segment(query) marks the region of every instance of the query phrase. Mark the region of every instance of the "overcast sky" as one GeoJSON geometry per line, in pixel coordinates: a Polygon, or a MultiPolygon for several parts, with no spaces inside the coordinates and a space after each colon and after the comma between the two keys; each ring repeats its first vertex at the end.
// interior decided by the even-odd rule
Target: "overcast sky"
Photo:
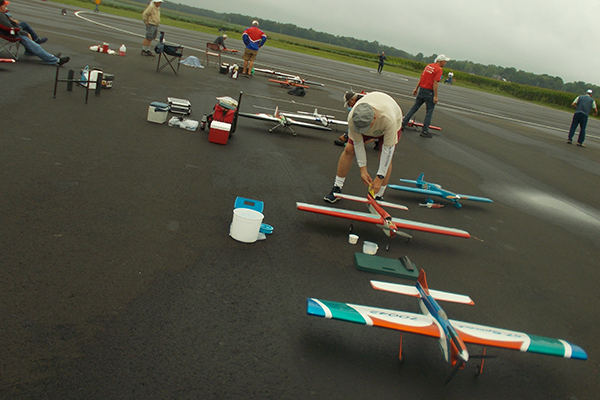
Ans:
{"type": "Polygon", "coordinates": [[[171,0],[176,3],[183,3],[220,12],[244,14],[338,35],[379,42],[414,54],[421,52],[425,55],[444,54],[454,59],[510,67],[530,72],[562,77],[565,82],[582,81],[600,86],[600,50],[598,44],[598,35],[600,24],[600,1],[566,0],[460,0],[449,1],[435,0],[424,1],[378,0],[305,0],[300,3],[291,3],[284,0],[229,0],[225,1],[171,0]]]}

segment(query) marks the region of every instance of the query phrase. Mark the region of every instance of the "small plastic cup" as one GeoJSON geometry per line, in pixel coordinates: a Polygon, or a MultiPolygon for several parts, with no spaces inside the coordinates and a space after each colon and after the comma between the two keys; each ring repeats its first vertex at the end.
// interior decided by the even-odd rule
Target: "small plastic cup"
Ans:
{"type": "Polygon", "coordinates": [[[371,255],[375,255],[376,254],[378,249],[378,245],[375,243],[367,241],[365,241],[363,245],[363,253],[371,255]]]}
{"type": "Polygon", "coordinates": [[[359,237],[358,235],[354,234],[349,234],[349,239],[348,239],[350,244],[357,244],[359,237]]]}

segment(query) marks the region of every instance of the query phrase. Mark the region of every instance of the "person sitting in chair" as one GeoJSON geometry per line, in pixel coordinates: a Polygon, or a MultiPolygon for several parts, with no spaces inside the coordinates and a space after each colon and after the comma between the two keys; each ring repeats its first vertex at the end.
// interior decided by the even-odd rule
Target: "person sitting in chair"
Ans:
{"type": "Polygon", "coordinates": [[[10,18],[16,23],[18,24],[21,29],[21,31],[27,32],[32,40],[39,44],[41,44],[45,43],[48,39],[47,37],[39,37],[30,25],[29,25],[25,22],[20,21],[12,17],[12,16],[8,10],[8,5],[11,3],[7,0],[5,3],[7,7],[5,14],[10,18]]]}
{"type": "Polygon", "coordinates": [[[225,34],[221,35],[223,36],[219,36],[214,40],[213,44],[217,44],[223,48],[225,50],[227,49],[225,45],[225,40],[227,39],[227,35],[225,34]]]}
{"type": "MultiPolygon", "coordinates": [[[[47,64],[52,65],[62,65],[66,63],[70,60],[70,57],[66,57],[56,56],[45,51],[39,44],[34,41],[28,33],[20,31],[14,35],[19,37],[21,43],[25,48],[27,52],[38,57],[47,64]]],[[[0,24],[6,28],[20,28],[19,24],[6,14],[7,5],[8,1],[4,0],[0,0],[0,24]]]]}

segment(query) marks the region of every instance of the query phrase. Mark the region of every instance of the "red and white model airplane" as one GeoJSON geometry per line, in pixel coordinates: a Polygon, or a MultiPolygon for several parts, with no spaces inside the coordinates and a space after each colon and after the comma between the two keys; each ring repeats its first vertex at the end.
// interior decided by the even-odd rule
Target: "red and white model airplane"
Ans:
{"type": "Polygon", "coordinates": [[[466,238],[470,238],[470,234],[463,230],[418,222],[392,217],[382,206],[398,209],[409,210],[404,206],[382,201],[377,201],[370,191],[365,199],[360,197],[339,193],[335,193],[335,196],[340,198],[359,202],[366,203],[370,213],[348,210],[297,202],[297,209],[315,213],[375,224],[382,229],[387,236],[393,237],[397,234],[410,239],[413,237],[409,234],[401,231],[398,229],[412,230],[466,238]]]}
{"type": "MultiPolygon", "coordinates": [[[[385,282],[371,281],[372,288],[379,290],[417,297],[423,315],[414,313],[308,298],[307,303],[307,311],[308,315],[345,321],[370,326],[380,327],[437,338],[444,358],[453,367],[446,383],[448,383],[470,358],[482,358],[478,373],[483,371],[483,358],[486,358],[484,348],[483,355],[469,355],[465,343],[494,347],[582,360],[587,360],[587,353],[580,347],[562,340],[531,335],[521,332],[513,331],[449,319],[437,301],[445,301],[473,305],[473,301],[467,296],[428,289],[425,273],[422,268],[415,286],[410,286],[385,282]]],[[[401,333],[399,359],[402,360],[402,335],[401,333]]]]}

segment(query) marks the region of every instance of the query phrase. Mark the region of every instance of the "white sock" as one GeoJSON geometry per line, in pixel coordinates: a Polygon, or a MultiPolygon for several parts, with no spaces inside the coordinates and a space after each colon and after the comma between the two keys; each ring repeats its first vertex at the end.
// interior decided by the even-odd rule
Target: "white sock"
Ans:
{"type": "Polygon", "coordinates": [[[381,197],[383,198],[385,190],[387,186],[381,186],[381,187],[377,194],[376,193],[376,197],[381,197]]]}
{"type": "Polygon", "coordinates": [[[334,186],[336,186],[340,188],[340,189],[343,187],[346,177],[340,177],[336,175],[334,183],[334,186]]]}

